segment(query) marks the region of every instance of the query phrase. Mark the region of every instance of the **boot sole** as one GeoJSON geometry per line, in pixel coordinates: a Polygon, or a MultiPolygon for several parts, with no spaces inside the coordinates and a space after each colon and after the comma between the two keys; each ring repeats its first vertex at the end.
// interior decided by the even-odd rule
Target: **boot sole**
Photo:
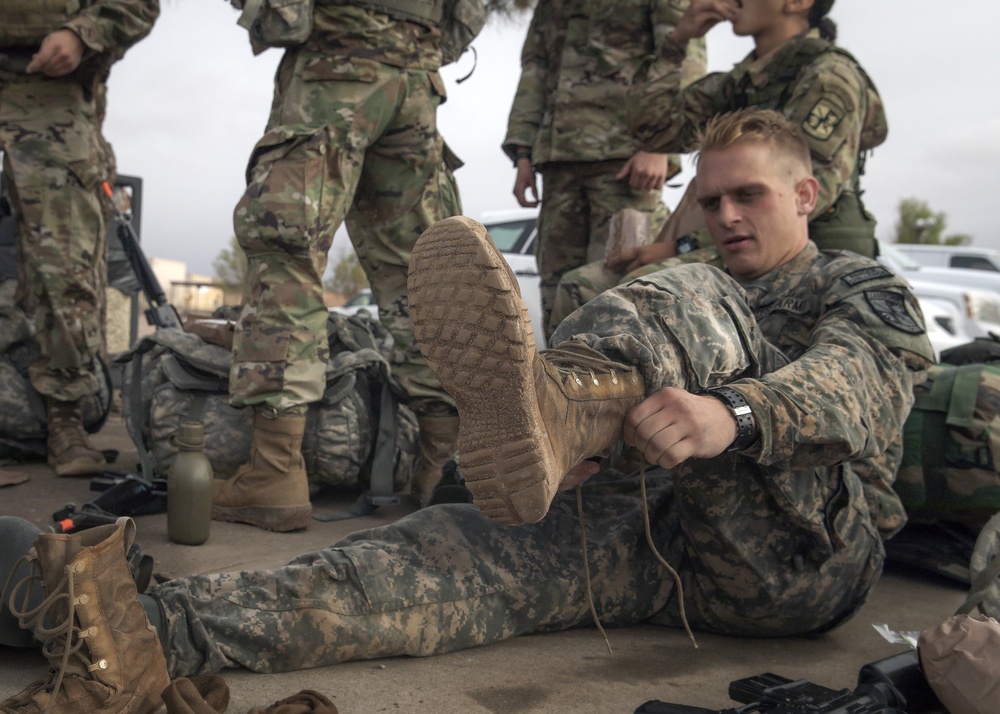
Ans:
{"type": "Polygon", "coordinates": [[[532,365],[535,341],[527,309],[520,297],[516,277],[482,225],[465,217],[452,217],[437,223],[422,234],[413,250],[408,281],[409,304],[417,343],[444,389],[455,399],[459,415],[459,450],[462,473],[478,507],[488,517],[499,522],[515,524],[542,520],[561,480],[538,407],[532,365]]]}
{"type": "Polygon", "coordinates": [[[213,505],[212,510],[212,519],[219,521],[243,523],[252,525],[264,529],[277,532],[287,532],[306,529],[312,518],[312,509],[310,505],[300,506],[252,506],[228,507],[213,505]]]}

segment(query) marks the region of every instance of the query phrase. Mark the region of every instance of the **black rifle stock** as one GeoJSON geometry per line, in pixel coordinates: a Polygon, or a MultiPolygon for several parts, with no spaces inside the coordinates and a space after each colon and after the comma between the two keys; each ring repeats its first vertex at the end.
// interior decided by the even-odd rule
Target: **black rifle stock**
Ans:
{"type": "Polygon", "coordinates": [[[145,312],[148,323],[157,328],[167,328],[171,327],[183,329],[179,315],[168,299],[140,246],[132,224],[119,210],[112,198],[112,190],[108,183],[104,181],[103,188],[113,208],[115,217],[118,223],[117,232],[119,239],[137,278],[141,288],[150,306],[145,312]]]}
{"type": "Polygon", "coordinates": [[[733,681],[729,688],[729,697],[745,706],[715,710],[654,700],[647,702],[635,710],[635,714],[902,714],[947,714],[945,709],[931,689],[919,667],[916,653],[910,650],[864,665],[859,672],[858,685],[854,690],[833,690],[805,680],[795,681],[770,673],[733,681]]]}

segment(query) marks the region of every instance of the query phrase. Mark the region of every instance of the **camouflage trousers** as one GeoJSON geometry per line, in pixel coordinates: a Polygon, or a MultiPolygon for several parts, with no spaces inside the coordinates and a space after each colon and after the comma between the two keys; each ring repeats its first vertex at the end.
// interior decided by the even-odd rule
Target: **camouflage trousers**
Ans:
{"type": "Polygon", "coordinates": [[[538,222],[536,257],[540,279],[543,324],[546,328],[546,338],[551,336],[550,321],[556,289],[561,277],[568,271],[593,261],[603,260],[611,217],[620,210],[628,208],[654,213],[651,228],[652,235],[657,235],[669,213],[659,190],[641,191],[630,188],[627,181],[614,178],[624,164],[623,159],[598,162],[555,162],[542,165],[543,195],[538,222]]]}
{"type": "MultiPolygon", "coordinates": [[[[512,527],[489,522],[474,506],[444,505],[423,509],[395,523],[358,533],[274,570],[188,577],[166,582],[150,591],[161,605],[165,623],[164,644],[172,677],[239,666],[267,673],[360,659],[402,655],[423,656],[489,643],[522,634],[559,630],[591,623],[579,529],[586,527],[594,603],[604,625],[623,626],[644,621],[679,626],[681,593],[646,542],[637,476],[606,471],[584,485],[584,523],[578,521],[573,496],[557,496],[548,515],[538,524],[512,527]]],[[[713,459],[689,461],[667,474],[659,470],[649,473],[647,499],[653,543],[681,576],[686,617],[696,629],[747,636],[789,636],[821,631],[837,624],[858,610],[881,571],[884,551],[859,480],[849,463],[797,473],[761,466],[740,454],[724,454],[713,459]]],[[[558,329],[555,340],[571,336],[640,367],[649,393],[667,384],[696,388],[778,368],[785,359],[762,338],[738,285],[716,269],[693,265],[641,280],[604,294],[558,329]]]]}
{"type": "Polygon", "coordinates": [[[74,401],[99,392],[98,357],[103,347],[103,294],[106,266],[106,235],[100,184],[105,177],[105,162],[100,155],[102,140],[93,94],[77,81],[30,76],[0,68],[0,149],[4,153],[3,172],[18,223],[25,306],[33,318],[41,356],[29,370],[32,385],[39,393],[64,401],[74,401]]]}
{"type": "Polygon", "coordinates": [[[411,250],[420,234],[435,221],[460,213],[459,191],[444,157],[444,143],[436,128],[436,110],[445,90],[436,72],[402,69],[359,59],[348,61],[304,50],[287,52],[278,70],[275,97],[268,129],[253,151],[248,170],[248,186],[234,213],[235,234],[248,260],[243,309],[235,337],[230,389],[234,406],[259,405],[278,411],[295,410],[320,399],[325,386],[327,309],[323,299],[323,275],[335,231],[344,220],[379,307],[380,317],[393,336],[392,372],[410,403],[451,404],[414,343],[406,296],[406,279],[411,250]]]}

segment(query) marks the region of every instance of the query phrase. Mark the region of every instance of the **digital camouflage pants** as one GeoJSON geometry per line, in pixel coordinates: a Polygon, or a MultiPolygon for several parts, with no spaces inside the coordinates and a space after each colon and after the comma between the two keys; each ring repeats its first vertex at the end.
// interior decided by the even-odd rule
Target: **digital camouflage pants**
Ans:
{"type": "Polygon", "coordinates": [[[26,306],[32,314],[42,357],[29,369],[32,386],[40,393],[63,401],[74,401],[99,392],[98,358],[103,344],[102,308],[106,249],[105,221],[99,192],[107,161],[101,158],[102,142],[93,94],[74,79],[38,77],[0,68],[0,150],[4,152],[3,171],[18,224],[26,306]]]}
{"type": "Polygon", "coordinates": [[[248,168],[248,186],[234,213],[235,234],[248,260],[243,310],[236,333],[230,389],[234,406],[259,405],[274,411],[298,410],[322,397],[327,361],[326,318],[322,280],[335,231],[345,219],[350,237],[379,307],[380,317],[393,336],[392,372],[416,412],[428,411],[427,404],[451,404],[414,343],[406,296],[407,270],[412,247],[421,233],[436,221],[460,213],[460,202],[453,174],[444,161],[444,143],[436,128],[436,110],[445,90],[436,72],[402,69],[366,60],[343,61],[303,50],[287,52],[277,72],[275,98],[267,130],[254,149],[248,168]]]}
{"type": "MultiPolygon", "coordinates": [[[[172,677],[239,666],[262,672],[286,671],[366,658],[444,653],[524,634],[565,629],[591,623],[574,497],[561,494],[541,523],[514,527],[495,524],[470,505],[442,505],[423,509],[393,524],[361,532],[274,570],[185,577],[159,585],[151,591],[165,615],[162,636],[172,677]]],[[[681,576],[687,617],[695,629],[749,636],[791,636],[829,628],[856,612],[880,573],[884,552],[859,479],[849,464],[794,473],[760,466],[739,455],[726,453],[714,459],[689,461],[666,476],[662,470],[649,474],[648,504],[653,542],[681,576]]],[[[670,384],[694,389],[777,368],[785,360],[763,339],[738,286],[719,271],[678,269],[607,292],[556,331],[556,343],[572,336],[639,367],[649,393],[670,384]]],[[[648,620],[671,626],[679,625],[679,590],[646,543],[637,477],[607,472],[585,484],[585,521],[594,602],[604,625],[623,626],[648,620]]]]}
{"type": "Polygon", "coordinates": [[[549,338],[554,324],[550,322],[556,288],[561,278],[567,271],[604,258],[611,218],[618,211],[630,208],[654,214],[650,229],[653,237],[658,233],[669,213],[659,190],[642,191],[629,188],[628,181],[614,178],[625,162],[621,160],[597,162],[557,162],[546,164],[541,168],[543,183],[536,246],[536,258],[539,272],[543,322],[549,338]]]}

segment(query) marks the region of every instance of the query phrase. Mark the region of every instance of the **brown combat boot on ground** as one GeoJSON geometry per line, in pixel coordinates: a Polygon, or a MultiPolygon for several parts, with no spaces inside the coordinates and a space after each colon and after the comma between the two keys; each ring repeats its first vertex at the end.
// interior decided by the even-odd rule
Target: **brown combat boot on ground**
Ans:
{"type": "Polygon", "coordinates": [[[439,416],[419,415],[417,419],[419,427],[418,457],[412,481],[411,497],[422,507],[428,506],[434,490],[442,478],[442,466],[455,455],[459,426],[458,416],[439,416]]]}
{"type": "Polygon", "coordinates": [[[461,470],[478,507],[491,519],[507,523],[536,522],[544,517],[563,477],[576,463],[600,454],[622,437],[624,415],[644,397],[644,383],[634,367],[613,360],[581,343],[564,344],[559,348],[538,353],[526,307],[521,299],[515,276],[481,224],[464,217],[454,217],[438,222],[422,234],[413,251],[408,283],[411,316],[419,346],[442,385],[455,400],[460,416],[459,447],[461,470]]]}
{"type": "Polygon", "coordinates": [[[255,410],[250,458],[230,479],[216,479],[213,485],[213,502],[212,517],[216,520],[246,523],[268,530],[283,532],[305,529],[311,520],[312,511],[310,503],[308,481],[301,449],[305,426],[305,416],[288,415],[270,418],[255,410]]]}
{"type": "Polygon", "coordinates": [[[49,674],[0,704],[0,711],[12,714],[150,714],[162,706],[160,694],[170,681],[161,644],[142,607],[125,556],[135,536],[135,523],[125,516],[113,524],[89,529],[73,535],[42,533],[23,560],[29,563],[32,572],[13,587],[10,607],[22,628],[33,630],[36,638],[45,642],[43,652],[52,666],[49,674]],[[41,581],[46,597],[38,606],[30,608],[23,603],[34,581],[41,581]]]}
{"type": "Polygon", "coordinates": [[[66,476],[89,475],[102,472],[106,468],[107,463],[102,453],[89,446],[83,425],[82,402],[65,402],[48,398],[48,435],[47,440],[48,462],[58,476],[66,476]]]}

